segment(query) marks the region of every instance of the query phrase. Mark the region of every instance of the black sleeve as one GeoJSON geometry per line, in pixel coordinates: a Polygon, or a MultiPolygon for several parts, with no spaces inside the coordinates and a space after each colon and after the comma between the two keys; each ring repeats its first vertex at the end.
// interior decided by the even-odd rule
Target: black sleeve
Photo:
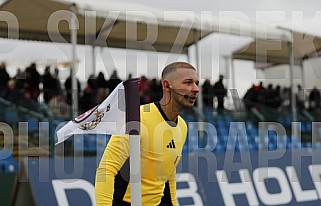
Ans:
{"type": "Polygon", "coordinates": [[[130,206],[130,203],[125,203],[123,200],[124,195],[125,195],[129,182],[130,170],[129,157],[124,164],[123,166],[115,177],[114,190],[113,201],[113,205],[119,205],[123,206],[127,205],[130,206]]]}
{"type": "Polygon", "coordinates": [[[164,194],[161,200],[161,202],[159,206],[172,206],[172,204],[170,192],[169,182],[167,182],[166,181],[164,190],[163,194],[164,194]]]}

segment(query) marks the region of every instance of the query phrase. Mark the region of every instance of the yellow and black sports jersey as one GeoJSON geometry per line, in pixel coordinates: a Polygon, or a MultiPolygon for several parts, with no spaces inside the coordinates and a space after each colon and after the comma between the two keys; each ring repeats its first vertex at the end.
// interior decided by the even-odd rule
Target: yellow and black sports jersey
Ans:
{"type": "MultiPolygon", "coordinates": [[[[159,102],[140,106],[141,126],[140,138],[141,157],[142,204],[151,206],[164,205],[177,205],[176,194],[176,167],[180,160],[182,149],[186,139],[187,131],[187,127],[185,122],[179,115],[176,122],[168,121],[167,117],[160,107],[159,102]]],[[[107,146],[96,173],[96,181],[95,185],[97,205],[130,205],[129,162],[129,144],[128,135],[113,135],[110,140],[107,146]]]]}

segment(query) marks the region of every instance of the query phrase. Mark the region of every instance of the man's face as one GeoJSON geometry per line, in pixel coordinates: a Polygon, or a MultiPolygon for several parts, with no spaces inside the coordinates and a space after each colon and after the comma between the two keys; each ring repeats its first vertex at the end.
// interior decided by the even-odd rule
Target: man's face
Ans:
{"type": "Polygon", "coordinates": [[[196,101],[199,90],[198,86],[199,82],[199,79],[196,71],[192,69],[188,68],[180,68],[175,72],[173,80],[171,85],[174,92],[172,92],[173,103],[175,104],[181,108],[189,108],[193,107],[196,101]],[[182,94],[180,95],[176,94],[175,92],[182,94]],[[187,97],[183,97],[187,95],[189,96],[187,97]]]}

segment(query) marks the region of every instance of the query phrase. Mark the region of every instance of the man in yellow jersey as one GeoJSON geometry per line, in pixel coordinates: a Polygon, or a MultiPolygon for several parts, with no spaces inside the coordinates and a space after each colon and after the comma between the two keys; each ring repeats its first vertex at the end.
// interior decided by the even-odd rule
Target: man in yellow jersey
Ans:
{"type": "MultiPolygon", "coordinates": [[[[184,62],[175,62],[165,67],[162,73],[162,80],[163,98],[157,102],[140,106],[141,129],[140,133],[141,167],[142,205],[154,206],[161,205],[177,205],[176,192],[176,167],[180,160],[187,133],[187,126],[184,120],[180,116],[180,112],[184,109],[192,108],[199,92],[199,79],[195,68],[189,64],[184,62]]],[[[110,140],[107,146],[96,173],[96,180],[95,184],[96,200],[97,205],[130,205],[131,200],[130,193],[129,170],[129,141],[127,135],[113,135],[110,140]]]]}

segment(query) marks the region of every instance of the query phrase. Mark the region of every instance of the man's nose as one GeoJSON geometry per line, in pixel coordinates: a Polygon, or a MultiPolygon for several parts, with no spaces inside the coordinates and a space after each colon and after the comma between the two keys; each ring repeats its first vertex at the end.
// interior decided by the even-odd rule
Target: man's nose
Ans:
{"type": "Polygon", "coordinates": [[[196,93],[200,93],[198,92],[200,91],[199,88],[197,84],[194,84],[192,91],[196,93]]]}

